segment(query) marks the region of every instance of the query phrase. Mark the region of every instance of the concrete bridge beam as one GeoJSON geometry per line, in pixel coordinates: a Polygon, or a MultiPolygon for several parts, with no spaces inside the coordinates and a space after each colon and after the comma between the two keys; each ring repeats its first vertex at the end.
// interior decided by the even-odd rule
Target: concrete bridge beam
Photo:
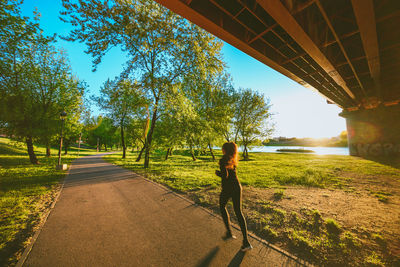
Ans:
{"type": "Polygon", "coordinates": [[[350,112],[344,111],[339,115],[346,118],[350,155],[364,157],[400,157],[400,104],[390,106],[384,106],[382,105],[373,109],[364,109],[350,112]]]}

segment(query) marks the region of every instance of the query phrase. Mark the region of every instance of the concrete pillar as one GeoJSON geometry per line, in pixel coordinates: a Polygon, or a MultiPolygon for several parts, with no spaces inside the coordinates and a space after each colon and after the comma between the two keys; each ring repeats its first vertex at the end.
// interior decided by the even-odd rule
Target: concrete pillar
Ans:
{"type": "Polygon", "coordinates": [[[372,109],[364,109],[350,112],[344,111],[339,115],[346,118],[350,155],[364,157],[388,157],[392,158],[396,157],[400,157],[400,104],[390,106],[382,106],[372,109]]]}

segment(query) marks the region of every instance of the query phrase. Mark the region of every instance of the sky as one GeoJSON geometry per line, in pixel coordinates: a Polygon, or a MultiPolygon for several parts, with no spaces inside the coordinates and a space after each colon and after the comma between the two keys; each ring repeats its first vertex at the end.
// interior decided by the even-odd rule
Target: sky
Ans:
{"type": "MultiPolygon", "coordinates": [[[[345,119],[339,116],[341,109],[335,105],[327,103],[323,97],[309,88],[304,87],[230,45],[225,42],[222,51],[228,70],[232,77],[235,88],[250,88],[260,92],[271,101],[272,106],[271,111],[274,115],[272,116],[275,126],[274,137],[282,136],[302,138],[306,137],[319,138],[337,136],[346,129],[345,119]]],[[[57,37],[57,46],[62,48],[67,52],[72,69],[78,78],[85,81],[89,87],[89,95],[98,94],[101,86],[108,78],[113,78],[119,74],[125,61],[124,54],[117,48],[112,49],[103,59],[96,72],[92,72],[92,59],[90,55],[85,54],[86,46],[81,43],[64,41],[57,37]]],[[[51,35],[55,33],[59,36],[67,35],[72,28],[69,24],[63,23],[59,18],[59,11],[62,10],[61,0],[25,0],[21,9],[23,15],[32,17],[32,13],[36,6],[41,15],[40,25],[46,35],[51,35]]],[[[92,108],[94,114],[99,114],[99,110],[95,107],[92,108]]]]}

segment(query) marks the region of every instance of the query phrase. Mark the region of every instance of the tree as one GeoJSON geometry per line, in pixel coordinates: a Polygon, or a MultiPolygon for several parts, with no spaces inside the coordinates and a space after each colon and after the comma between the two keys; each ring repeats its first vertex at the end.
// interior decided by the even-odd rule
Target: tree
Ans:
{"type": "Polygon", "coordinates": [[[229,126],[232,120],[234,109],[234,89],[230,82],[229,75],[222,71],[214,73],[208,73],[205,79],[200,80],[199,84],[197,84],[197,92],[191,100],[194,102],[195,108],[201,122],[198,126],[202,127],[204,129],[195,131],[195,132],[199,134],[203,142],[202,147],[208,147],[214,161],[215,158],[212,147],[217,143],[221,143],[225,134],[229,130],[229,126]]]}
{"type": "Polygon", "coordinates": [[[0,2],[2,8],[0,12],[0,22],[1,26],[0,33],[1,52],[0,57],[0,119],[6,126],[8,133],[25,140],[31,163],[37,165],[38,161],[33,149],[33,141],[43,139],[48,141],[56,134],[55,130],[59,119],[59,113],[64,109],[70,110],[71,115],[74,110],[78,110],[84,90],[79,81],[73,78],[65,55],[52,44],[53,38],[42,35],[37,23],[30,22],[28,18],[21,17],[17,1],[0,2]]]}
{"type": "Polygon", "coordinates": [[[243,146],[243,156],[246,161],[248,158],[248,147],[268,137],[273,131],[273,126],[270,122],[271,114],[270,109],[271,105],[269,99],[265,99],[263,95],[250,89],[241,89],[238,93],[238,99],[236,103],[236,107],[234,119],[234,127],[235,135],[234,140],[236,143],[240,142],[240,145],[243,146]]]}
{"type": "Polygon", "coordinates": [[[63,20],[77,27],[65,40],[85,42],[88,47],[88,53],[93,56],[94,68],[100,63],[103,55],[113,46],[119,46],[129,55],[125,68],[124,75],[135,75],[151,101],[149,108],[151,112],[150,125],[146,140],[145,159],[144,166],[149,167],[149,158],[154,131],[157,121],[160,117],[160,111],[165,110],[163,99],[170,93],[186,74],[204,63],[209,57],[214,57],[219,53],[221,42],[199,28],[153,1],[144,0],[130,1],[116,1],[112,3],[92,0],[80,1],[80,4],[72,4],[67,0],[62,0],[65,11],[61,13],[63,20]]]}
{"type": "Polygon", "coordinates": [[[99,150],[104,145],[105,152],[109,148],[110,148],[119,141],[120,137],[117,133],[117,127],[115,127],[113,119],[106,117],[99,116],[95,118],[90,118],[88,121],[87,119],[85,125],[86,130],[85,137],[87,143],[92,146],[96,146],[99,145],[99,150]]]}
{"type": "Polygon", "coordinates": [[[101,95],[100,97],[94,97],[99,106],[106,111],[109,116],[120,129],[121,137],[121,143],[123,150],[123,154],[122,158],[126,158],[126,153],[125,130],[129,123],[135,116],[144,112],[144,108],[146,104],[146,101],[137,83],[132,82],[128,79],[117,79],[113,81],[109,80],[106,81],[100,91],[101,95]]]}
{"type": "MultiPolygon", "coordinates": [[[[26,17],[21,16],[19,8],[21,1],[0,1],[0,76],[0,119],[9,133],[11,127],[17,129],[19,124],[24,123],[11,121],[11,116],[9,108],[18,103],[23,99],[23,87],[26,77],[27,61],[25,60],[28,55],[28,48],[34,39],[38,29],[37,23],[33,23],[26,17]]],[[[31,163],[38,162],[33,150],[32,135],[29,131],[26,137],[26,142],[31,163]]]]}

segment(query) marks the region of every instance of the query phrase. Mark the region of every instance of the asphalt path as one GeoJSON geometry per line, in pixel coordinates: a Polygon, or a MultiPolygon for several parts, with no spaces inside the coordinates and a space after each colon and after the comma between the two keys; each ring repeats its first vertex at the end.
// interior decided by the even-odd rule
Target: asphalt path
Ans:
{"type": "Polygon", "coordinates": [[[253,238],[249,239],[255,249],[245,253],[240,251],[241,241],[241,233],[234,229],[237,240],[225,241],[221,238],[225,231],[222,219],[162,186],[147,180],[133,172],[108,163],[101,159],[102,154],[78,159],[72,165],[59,199],[50,214],[25,261],[23,266],[186,266],[299,266],[298,262],[270,246],[253,238]]]}

